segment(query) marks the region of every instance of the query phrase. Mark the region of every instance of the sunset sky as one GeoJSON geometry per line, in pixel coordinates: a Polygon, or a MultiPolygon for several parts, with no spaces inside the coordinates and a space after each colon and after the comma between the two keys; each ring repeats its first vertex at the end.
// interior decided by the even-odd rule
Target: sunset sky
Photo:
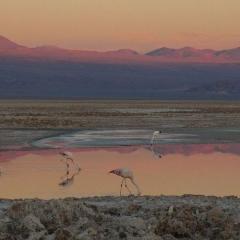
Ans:
{"type": "Polygon", "coordinates": [[[28,46],[49,45],[57,45],[62,47],[71,48],[102,50],[125,48],[131,48],[140,51],[145,51],[164,46],[177,48],[187,46],[191,46],[199,48],[212,48],[216,49],[231,48],[240,46],[240,0],[0,0],[0,34],[17,42],[28,46]]]}

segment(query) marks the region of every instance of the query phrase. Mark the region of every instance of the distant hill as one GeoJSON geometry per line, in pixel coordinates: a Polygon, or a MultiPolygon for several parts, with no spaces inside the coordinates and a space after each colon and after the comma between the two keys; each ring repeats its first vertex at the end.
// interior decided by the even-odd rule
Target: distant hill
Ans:
{"type": "Polygon", "coordinates": [[[63,60],[85,62],[92,62],[97,63],[101,62],[110,63],[118,63],[154,64],[164,62],[188,62],[211,63],[227,63],[240,62],[240,46],[239,48],[217,51],[209,49],[197,49],[190,47],[186,47],[178,49],[167,48],[165,47],[154,50],[144,54],[140,54],[136,51],[131,49],[124,49],[101,52],[96,51],[76,50],[64,49],[53,46],[43,46],[32,48],[22,46],[4,37],[0,37],[0,56],[11,56],[29,58],[39,58],[48,59],[63,60]]]}
{"type": "Polygon", "coordinates": [[[238,59],[239,61],[240,57],[240,47],[237,48],[225,50],[219,51],[218,50],[215,54],[216,56],[221,57],[225,59],[238,59]]]}
{"type": "Polygon", "coordinates": [[[25,48],[22,46],[17,44],[2,36],[0,36],[0,50],[15,50],[19,48],[25,48]]]}
{"type": "Polygon", "coordinates": [[[127,49],[104,52],[73,50],[63,49],[53,46],[43,46],[32,48],[25,47],[17,44],[1,36],[0,41],[0,98],[65,98],[69,99],[76,98],[114,98],[135,99],[139,98],[152,99],[240,99],[240,71],[239,48],[221,51],[207,50],[199,50],[192,48],[173,49],[167,48],[161,48],[150,52],[145,55],[132,50],[127,49]]]}
{"type": "Polygon", "coordinates": [[[189,47],[179,48],[181,49],[175,49],[167,48],[163,47],[152,51],[145,54],[148,56],[151,56],[164,58],[170,60],[174,60],[185,61],[187,60],[192,61],[207,62],[240,62],[240,48],[229,49],[225,50],[217,51],[210,49],[197,49],[189,47]]]}
{"type": "Polygon", "coordinates": [[[206,49],[201,50],[189,47],[186,47],[178,49],[174,49],[163,47],[164,48],[157,49],[152,51],[148,53],[146,53],[146,55],[153,56],[172,57],[180,57],[184,58],[193,57],[211,57],[213,56],[215,52],[214,50],[206,49]]]}

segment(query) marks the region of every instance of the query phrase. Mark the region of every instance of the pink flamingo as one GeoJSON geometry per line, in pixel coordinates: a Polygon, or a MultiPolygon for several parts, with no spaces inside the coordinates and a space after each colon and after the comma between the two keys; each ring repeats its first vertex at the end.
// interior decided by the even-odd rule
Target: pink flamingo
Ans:
{"type": "Polygon", "coordinates": [[[137,191],[137,195],[140,196],[141,194],[141,192],[138,186],[134,180],[133,172],[129,169],[125,168],[118,168],[120,169],[115,169],[110,171],[109,173],[115,174],[116,175],[122,177],[122,180],[120,190],[120,197],[122,194],[122,187],[124,182],[125,185],[123,186],[125,186],[129,193],[130,194],[131,194],[131,190],[128,188],[127,183],[127,179],[129,179],[134,186],[135,186],[137,191]]]}

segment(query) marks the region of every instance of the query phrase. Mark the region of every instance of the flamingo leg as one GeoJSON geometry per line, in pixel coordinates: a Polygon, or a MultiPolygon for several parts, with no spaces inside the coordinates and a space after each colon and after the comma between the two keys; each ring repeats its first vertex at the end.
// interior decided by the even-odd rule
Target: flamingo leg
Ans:
{"type": "Polygon", "coordinates": [[[155,138],[154,134],[151,139],[151,146],[152,146],[154,142],[154,136],[155,138]]]}
{"type": "Polygon", "coordinates": [[[158,140],[160,139],[160,135],[158,134],[159,135],[154,135],[152,139],[152,141],[151,150],[154,156],[154,157],[161,158],[162,158],[162,155],[156,151],[155,152],[154,145],[154,144],[158,144],[158,140]]]}
{"type": "Polygon", "coordinates": [[[133,194],[132,193],[128,186],[127,185],[127,179],[124,179],[125,184],[125,188],[128,190],[129,194],[133,194]]]}
{"type": "Polygon", "coordinates": [[[120,196],[122,196],[122,188],[124,180],[124,177],[121,182],[120,191],[120,196]]]}
{"type": "Polygon", "coordinates": [[[151,139],[151,142],[150,149],[152,152],[154,157],[155,157],[154,144],[154,140],[155,136],[154,133],[151,139]]]}
{"type": "Polygon", "coordinates": [[[159,135],[157,135],[159,134],[155,135],[154,141],[155,139],[154,144],[156,144],[158,143],[158,139],[159,135]]]}
{"type": "Polygon", "coordinates": [[[151,145],[151,150],[153,154],[154,158],[155,157],[159,155],[155,152],[154,145],[151,145]]]}

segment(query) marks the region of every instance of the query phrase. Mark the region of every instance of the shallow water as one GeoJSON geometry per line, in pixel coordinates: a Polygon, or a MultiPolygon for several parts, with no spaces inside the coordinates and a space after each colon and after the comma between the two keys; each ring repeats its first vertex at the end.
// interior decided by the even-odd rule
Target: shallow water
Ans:
{"type": "MultiPolygon", "coordinates": [[[[152,130],[98,130],[94,131],[90,130],[88,131],[75,131],[71,133],[67,133],[52,137],[46,138],[41,139],[33,142],[32,145],[38,148],[51,148],[74,147],[96,147],[117,146],[150,145],[153,132],[152,130]]],[[[199,135],[188,133],[162,133],[154,139],[155,143],[175,143],[182,142],[180,143],[189,142],[196,142],[200,139],[199,135]]]]}
{"type": "MultiPolygon", "coordinates": [[[[104,147],[109,146],[113,147],[122,146],[130,146],[149,145],[153,134],[153,130],[142,130],[136,129],[134,130],[95,130],[75,131],[68,133],[61,134],[51,137],[46,137],[32,142],[32,146],[39,148],[61,148],[84,147],[104,147]]],[[[187,144],[198,143],[228,143],[239,142],[239,135],[240,129],[212,129],[184,129],[173,130],[169,132],[164,132],[155,138],[154,143],[157,144],[170,144],[183,143],[187,144]]]]}
{"type": "MultiPolygon", "coordinates": [[[[101,195],[118,195],[119,193],[121,179],[117,176],[108,173],[109,170],[121,167],[127,167],[133,170],[135,179],[144,195],[156,195],[163,194],[174,195],[187,194],[226,195],[240,195],[240,144],[157,144],[151,149],[149,145],[124,146],[120,147],[81,147],[65,149],[73,152],[74,158],[76,162],[83,169],[77,175],[74,167],[69,168],[69,179],[72,175],[76,174],[72,181],[68,185],[64,186],[59,185],[66,177],[66,165],[62,162],[57,149],[24,151],[2,151],[0,154],[0,167],[2,171],[0,178],[0,198],[30,198],[37,197],[46,199],[73,196],[77,197],[101,195]]],[[[129,186],[134,193],[134,187],[129,183],[129,186]]]]}

